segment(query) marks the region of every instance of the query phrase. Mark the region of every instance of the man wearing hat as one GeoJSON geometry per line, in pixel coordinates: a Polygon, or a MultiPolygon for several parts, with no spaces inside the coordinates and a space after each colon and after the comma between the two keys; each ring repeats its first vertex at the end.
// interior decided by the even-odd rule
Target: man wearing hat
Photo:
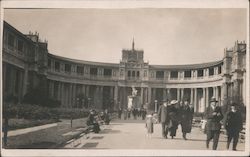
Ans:
{"type": "Polygon", "coordinates": [[[207,137],[206,142],[206,147],[209,148],[209,143],[212,138],[213,140],[213,150],[216,150],[217,148],[219,137],[220,133],[221,125],[220,121],[223,119],[223,115],[221,109],[217,104],[218,101],[213,97],[212,97],[210,101],[210,106],[207,107],[205,113],[205,118],[207,119],[206,130],[207,137]]]}
{"type": "Polygon", "coordinates": [[[167,138],[168,130],[167,125],[169,122],[169,118],[168,114],[167,105],[168,102],[165,100],[163,100],[163,105],[160,106],[158,110],[158,119],[160,124],[161,122],[162,126],[162,134],[163,138],[167,138]]]}
{"type": "Polygon", "coordinates": [[[224,123],[225,130],[226,128],[228,138],[227,139],[227,148],[228,150],[230,145],[232,138],[233,140],[233,145],[232,150],[236,150],[237,142],[238,144],[239,133],[243,128],[243,124],[242,115],[240,111],[238,109],[238,105],[236,103],[232,103],[229,112],[227,112],[224,123]]]}

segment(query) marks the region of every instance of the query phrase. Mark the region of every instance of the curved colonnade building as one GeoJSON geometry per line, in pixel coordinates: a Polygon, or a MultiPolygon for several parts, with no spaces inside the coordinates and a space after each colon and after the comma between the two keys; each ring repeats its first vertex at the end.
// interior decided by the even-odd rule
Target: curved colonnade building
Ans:
{"type": "Polygon", "coordinates": [[[110,108],[117,109],[119,106],[125,108],[128,103],[128,96],[131,95],[132,87],[137,88],[137,105],[146,105],[150,108],[154,108],[155,99],[159,102],[165,99],[175,99],[179,100],[188,99],[194,106],[195,112],[203,112],[209,103],[209,99],[213,96],[219,101],[219,105],[223,105],[235,101],[245,105],[246,99],[245,85],[246,81],[246,46],[245,42],[236,42],[232,48],[223,50],[224,56],[221,60],[207,63],[183,65],[151,65],[143,60],[144,51],[135,49],[133,41],[132,49],[123,49],[121,62],[117,64],[85,61],[66,58],[48,53],[47,42],[40,41],[38,33],[25,35],[20,32],[6,22],[4,22],[3,42],[3,96],[7,97],[11,95],[18,97],[18,101],[22,101],[24,95],[33,88],[45,88],[50,97],[60,101],[62,107],[81,107],[86,104],[98,109],[110,108]]]}

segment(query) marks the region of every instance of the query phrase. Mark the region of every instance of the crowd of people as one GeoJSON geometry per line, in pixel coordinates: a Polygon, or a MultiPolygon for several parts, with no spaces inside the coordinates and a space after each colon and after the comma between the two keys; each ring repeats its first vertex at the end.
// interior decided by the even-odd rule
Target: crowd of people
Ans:
{"type": "Polygon", "coordinates": [[[125,108],[124,110],[121,108],[119,108],[118,111],[118,118],[121,119],[122,119],[122,115],[123,115],[123,119],[125,120],[130,119],[132,118],[136,120],[137,118],[141,118],[142,120],[146,120],[145,119],[147,112],[145,108],[125,108]],[[132,116],[134,117],[131,117],[132,116]]]}
{"type": "MultiPolygon", "coordinates": [[[[162,136],[164,139],[168,139],[169,135],[173,140],[176,135],[177,130],[179,125],[181,126],[182,137],[184,140],[188,140],[187,135],[189,133],[191,133],[193,121],[194,109],[188,100],[180,101],[174,100],[170,101],[166,100],[160,105],[157,113],[149,111],[144,108],[136,108],[124,109],[118,108],[118,119],[123,119],[125,120],[132,119],[136,120],[140,118],[146,122],[145,126],[147,131],[147,137],[152,137],[154,130],[154,124],[157,118],[157,123],[161,123],[162,132],[162,136]]],[[[218,145],[222,124],[226,130],[227,136],[227,149],[229,149],[231,141],[233,140],[232,150],[236,150],[240,132],[243,128],[243,123],[242,114],[239,110],[239,105],[232,103],[229,111],[223,114],[220,105],[219,107],[217,101],[213,96],[210,101],[210,105],[206,109],[204,113],[205,123],[206,121],[204,133],[206,134],[206,146],[209,150],[209,143],[213,138],[213,144],[212,149],[216,150],[218,145]]],[[[110,115],[107,109],[104,112],[98,113],[94,110],[91,110],[87,121],[87,125],[93,126],[94,133],[98,133],[100,130],[100,125],[103,124],[109,125],[110,121],[110,115]]]]}
{"type": "MultiPolygon", "coordinates": [[[[205,128],[206,138],[206,148],[209,149],[209,143],[213,138],[213,145],[211,149],[216,150],[217,148],[222,125],[223,125],[226,130],[227,134],[227,149],[229,149],[230,144],[233,139],[233,143],[232,150],[236,150],[240,132],[243,128],[243,122],[242,115],[238,108],[240,107],[235,103],[230,104],[230,110],[223,115],[221,107],[217,105],[217,100],[213,97],[210,101],[210,105],[206,109],[204,113],[204,117],[206,120],[205,128]]],[[[162,128],[162,137],[167,139],[169,134],[172,140],[176,135],[176,131],[179,125],[181,125],[182,136],[184,140],[187,140],[187,133],[191,133],[192,127],[193,118],[194,110],[193,106],[187,100],[179,102],[175,100],[170,101],[172,102],[167,101],[163,101],[163,104],[159,107],[158,114],[158,119],[161,124],[162,128]]],[[[153,120],[153,112],[150,112],[146,117],[147,137],[151,137],[154,129],[153,128],[154,123],[153,120]]]]}

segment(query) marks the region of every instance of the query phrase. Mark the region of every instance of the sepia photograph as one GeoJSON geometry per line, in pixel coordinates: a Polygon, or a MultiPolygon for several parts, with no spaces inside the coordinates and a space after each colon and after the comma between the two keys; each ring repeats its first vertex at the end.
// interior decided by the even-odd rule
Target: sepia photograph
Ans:
{"type": "Polygon", "coordinates": [[[1,152],[2,156],[98,156],[107,155],[132,156],[145,155],[156,156],[176,155],[180,156],[191,155],[222,155],[249,156],[249,18],[249,1],[238,1],[232,0],[226,5],[225,1],[221,0],[214,1],[206,6],[195,0],[188,2],[184,0],[175,1],[143,1],[129,0],[122,3],[111,1],[102,2],[66,1],[56,2],[26,1],[22,3],[13,1],[3,1],[1,8],[1,77],[1,152]]]}

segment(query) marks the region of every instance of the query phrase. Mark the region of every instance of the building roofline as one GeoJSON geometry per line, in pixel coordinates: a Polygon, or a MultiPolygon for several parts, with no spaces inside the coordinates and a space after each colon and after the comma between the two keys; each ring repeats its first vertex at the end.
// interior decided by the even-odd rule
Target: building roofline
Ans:
{"type": "Polygon", "coordinates": [[[200,69],[210,67],[216,66],[223,63],[223,60],[219,60],[217,61],[202,63],[192,64],[176,65],[150,65],[149,64],[150,68],[163,69],[174,69],[179,70],[184,69],[182,70],[189,69],[200,69]]]}
{"type": "MultiPolygon", "coordinates": [[[[209,67],[216,66],[223,63],[223,60],[221,60],[217,61],[204,63],[193,64],[179,65],[149,65],[149,68],[162,69],[174,69],[178,70],[183,69],[196,69],[205,68],[209,67]]],[[[77,64],[84,64],[91,65],[102,66],[117,67],[118,69],[119,65],[118,63],[108,63],[102,62],[88,61],[84,60],[74,59],[69,58],[56,55],[49,53],[48,54],[48,55],[54,58],[65,61],[65,62],[69,62],[77,64]]]]}
{"type": "Polygon", "coordinates": [[[90,61],[75,59],[64,57],[56,55],[49,53],[48,52],[48,56],[50,56],[57,59],[62,60],[66,62],[70,62],[78,64],[84,64],[91,65],[102,66],[117,67],[118,69],[119,65],[119,64],[114,63],[110,63],[100,62],[90,61]]]}

